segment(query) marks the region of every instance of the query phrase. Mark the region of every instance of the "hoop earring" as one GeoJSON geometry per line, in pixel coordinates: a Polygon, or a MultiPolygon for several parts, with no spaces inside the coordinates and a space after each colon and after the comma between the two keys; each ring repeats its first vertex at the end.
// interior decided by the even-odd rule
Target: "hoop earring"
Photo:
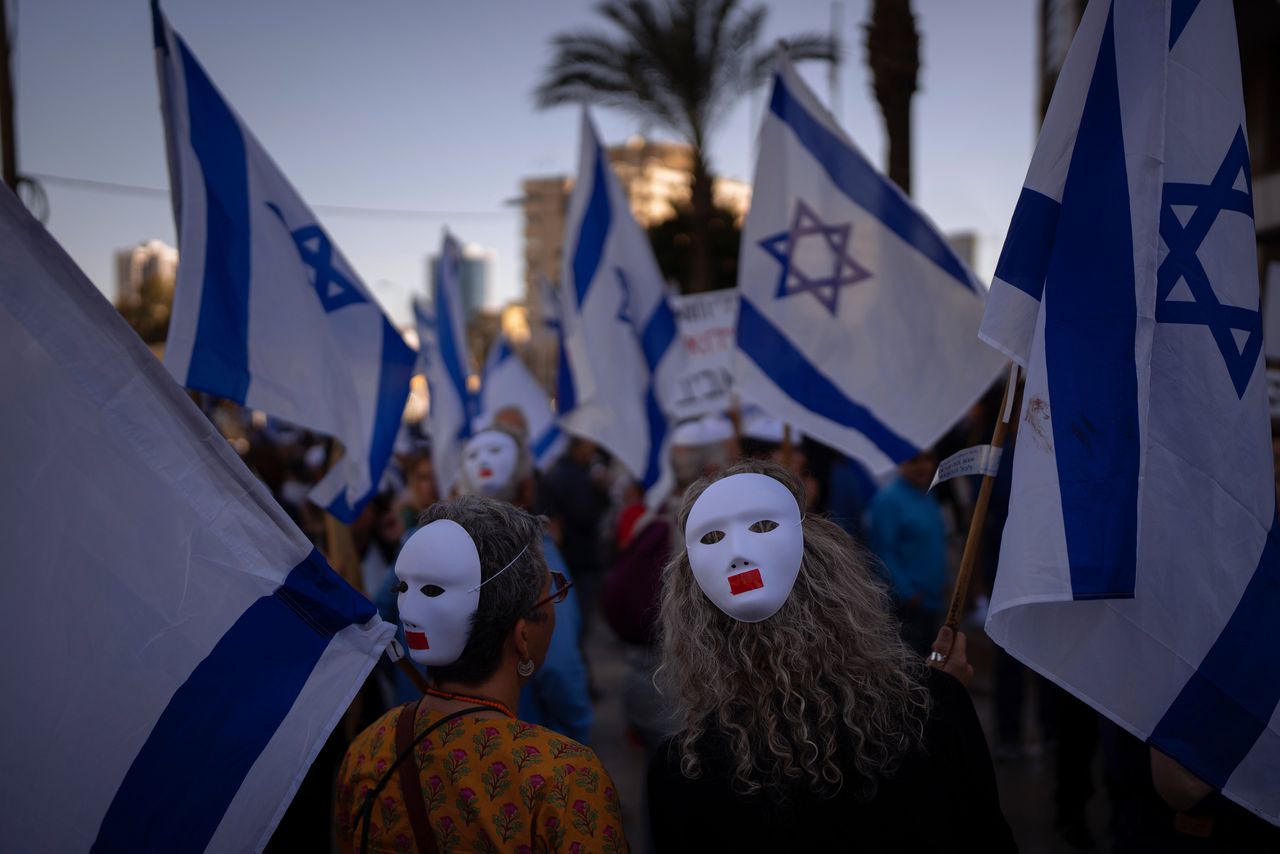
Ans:
{"type": "Polygon", "coordinates": [[[535,670],[535,663],[530,659],[518,662],[517,671],[520,676],[526,678],[532,675],[535,670]]]}

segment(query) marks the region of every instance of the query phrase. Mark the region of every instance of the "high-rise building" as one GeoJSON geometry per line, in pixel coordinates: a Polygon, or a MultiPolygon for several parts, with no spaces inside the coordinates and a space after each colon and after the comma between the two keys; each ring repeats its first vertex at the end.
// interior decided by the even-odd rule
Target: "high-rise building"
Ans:
{"type": "Polygon", "coordinates": [[[159,345],[166,339],[175,286],[178,258],[177,250],[161,241],[155,239],[131,248],[115,252],[116,276],[116,291],[115,306],[144,341],[150,345],[159,345]]]}
{"type": "MultiPolygon", "coordinates": [[[[491,289],[492,269],[496,256],[496,251],[474,244],[468,244],[463,247],[459,273],[464,321],[469,324],[476,315],[480,312],[491,289]]],[[[431,254],[427,261],[427,280],[428,294],[433,294],[439,255],[431,254]]]]}
{"type": "Polygon", "coordinates": [[[945,235],[945,239],[952,249],[960,258],[970,270],[976,271],[978,256],[978,234],[972,231],[961,231],[945,235]]]}
{"type": "MultiPolygon", "coordinates": [[[[525,303],[530,335],[524,354],[535,375],[550,388],[556,368],[555,343],[545,331],[543,314],[547,296],[542,290],[542,282],[556,282],[560,276],[568,203],[574,182],[571,176],[557,175],[527,178],[522,183],[521,203],[524,214],[525,303]]],[[[644,229],[673,217],[677,207],[690,202],[692,151],[687,144],[649,140],[635,135],[622,144],[605,150],[614,172],[627,195],[633,216],[644,229]]],[[[751,199],[751,185],[732,178],[715,178],[712,186],[715,206],[730,211],[739,227],[745,218],[751,199]]]]}
{"type": "Polygon", "coordinates": [[[128,249],[123,249],[115,252],[116,276],[116,294],[115,301],[117,305],[139,298],[145,281],[156,280],[166,283],[170,299],[177,273],[178,251],[157,238],[128,249]]]}
{"type": "MultiPolygon", "coordinates": [[[[633,216],[644,229],[674,216],[677,206],[688,204],[691,194],[692,150],[683,143],[664,142],[633,136],[623,144],[608,148],[606,153],[617,177],[628,197],[633,216]]],[[[524,215],[526,301],[533,326],[537,327],[541,322],[539,279],[554,281],[559,277],[568,201],[573,185],[572,177],[560,175],[530,178],[523,181],[521,199],[524,215]]],[[[740,226],[750,205],[751,187],[746,182],[729,178],[715,178],[713,185],[713,199],[716,206],[731,211],[740,226]]]]}

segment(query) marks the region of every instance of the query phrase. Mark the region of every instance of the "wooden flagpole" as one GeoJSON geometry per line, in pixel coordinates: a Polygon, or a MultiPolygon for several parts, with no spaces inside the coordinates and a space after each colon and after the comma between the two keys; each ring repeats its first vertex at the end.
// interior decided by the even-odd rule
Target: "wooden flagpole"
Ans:
{"type": "Polygon", "coordinates": [[[792,468],[794,456],[794,444],[791,425],[784,422],[783,427],[783,433],[780,451],[780,461],[783,466],[789,470],[792,468]]]}
{"type": "MultiPolygon", "coordinates": [[[[983,476],[954,588],[944,625],[955,631],[961,618],[973,569],[976,562],[989,502],[995,479],[995,472],[983,476]]],[[[1021,389],[1018,385],[1019,371],[1017,363],[1011,363],[1008,378],[1001,401],[1000,410],[990,445],[997,449],[1003,449],[1007,433],[1019,417],[1021,396],[1021,389]]]]}

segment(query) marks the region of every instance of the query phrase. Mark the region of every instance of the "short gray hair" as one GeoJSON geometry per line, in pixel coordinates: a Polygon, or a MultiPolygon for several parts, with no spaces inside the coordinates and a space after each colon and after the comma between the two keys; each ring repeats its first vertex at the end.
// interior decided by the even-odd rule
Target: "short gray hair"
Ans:
{"type": "Polygon", "coordinates": [[[548,570],[542,547],[544,521],[508,503],[481,496],[469,495],[434,504],[420,515],[419,526],[443,519],[451,520],[463,527],[474,541],[480,558],[482,583],[479,602],[467,643],[459,659],[451,665],[431,668],[431,674],[437,680],[473,685],[484,681],[496,672],[501,662],[503,645],[510,629],[522,616],[537,621],[539,615],[529,613],[542,591],[548,570]]]}

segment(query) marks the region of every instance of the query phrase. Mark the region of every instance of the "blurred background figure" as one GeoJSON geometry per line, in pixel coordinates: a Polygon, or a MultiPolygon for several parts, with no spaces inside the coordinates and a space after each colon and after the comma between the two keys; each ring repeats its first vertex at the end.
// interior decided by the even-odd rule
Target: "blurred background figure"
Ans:
{"type": "MultiPolygon", "coordinates": [[[[582,623],[575,589],[570,588],[558,615],[544,663],[520,692],[518,713],[521,720],[551,729],[584,744],[590,743],[594,712],[588,689],[587,671],[581,648],[582,623]]],[[[463,448],[464,459],[474,445],[485,443],[492,434],[507,438],[514,444],[515,464],[505,482],[477,483],[471,466],[463,464],[460,488],[463,495],[484,494],[529,512],[537,503],[533,461],[522,431],[508,421],[495,418],[492,426],[477,433],[463,448]]],[[[573,577],[553,539],[544,527],[541,542],[549,571],[561,573],[571,583],[573,577]]]]}
{"type": "Polygon", "coordinates": [[[884,564],[904,639],[919,655],[926,656],[943,615],[943,594],[947,579],[947,554],[946,529],[939,503],[927,492],[938,462],[932,450],[926,449],[900,465],[898,478],[876,493],[870,508],[869,537],[871,548],[884,564]]]}
{"type": "Polygon", "coordinates": [[[397,502],[396,511],[402,526],[407,532],[417,527],[417,521],[422,512],[439,499],[429,447],[423,446],[414,449],[404,458],[403,465],[406,485],[397,502]]]}
{"type": "Polygon", "coordinates": [[[555,463],[547,474],[545,504],[548,515],[556,521],[561,534],[560,546],[565,561],[575,581],[581,616],[583,637],[587,636],[595,612],[603,571],[601,552],[600,526],[609,509],[609,470],[599,457],[599,448],[590,440],[574,437],[564,455],[555,463]]]}

